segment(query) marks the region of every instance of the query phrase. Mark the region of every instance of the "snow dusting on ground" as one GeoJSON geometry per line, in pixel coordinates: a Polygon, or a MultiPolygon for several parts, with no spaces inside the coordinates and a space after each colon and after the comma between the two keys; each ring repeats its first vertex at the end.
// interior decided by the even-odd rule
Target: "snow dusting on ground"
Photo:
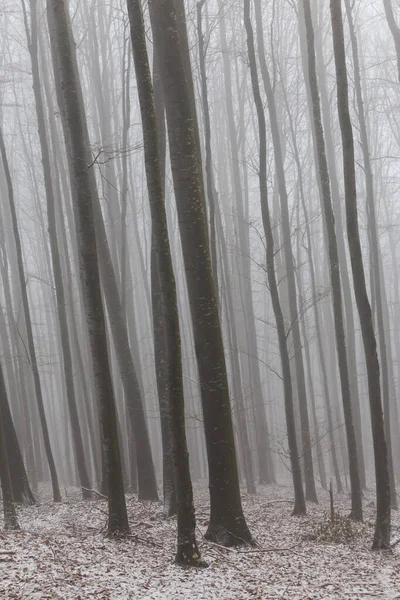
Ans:
{"type": "MultiPolygon", "coordinates": [[[[19,518],[23,531],[19,533],[0,532],[0,598],[39,600],[51,599],[80,600],[276,600],[337,600],[400,599],[400,544],[395,547],[393,555],[370,552],[374,520],[373,493],[369,492],[365,499],[365,523],[356,527],[356,535],[348,545],[309,540],[323,519],[329,504],[328,493],[319,491],[320,505],[308,505],[308,516],[301,518],[290,516],[292,493],[289,486],[269,486],[260,488],[257,497],[243,496],[247,521],[260,547],[255,549],[226,550],[206,542],[201,538],[206,529],[208,515],[206,486],[196,488],[198,539],[203,555],[210,565],[208,569],[184,569],[173,564],[176,525],[175,520],[163,521],[161,505],[140,502],[133,496],[127,497],[132,536],[120,541],[105,539],[106,504],[103,500],[81,501],[77,490],[70,490],[60,505],[54,505],[45,493],[39,506],[20,509],[19,518]]],[[[343,496],[335,498],[335,504],[345,515],[349,510],[349,498],[343,496]]],[[[393,542],[400,538],[400,517],[393,513],[393,542]]]]}

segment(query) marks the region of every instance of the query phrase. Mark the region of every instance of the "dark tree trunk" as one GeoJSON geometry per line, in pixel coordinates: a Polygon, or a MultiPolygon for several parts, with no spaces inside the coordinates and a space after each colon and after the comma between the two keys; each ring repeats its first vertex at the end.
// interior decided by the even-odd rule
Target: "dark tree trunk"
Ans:
{"type": "Polygon", "coordinates": [[[367,293],[358,225],[357,195],[355,169],[354,139],[349,110],[348,85],[341,0],[330,0],[337,87],[337,102],[342,140],[348,244],[349,244],[354,286],[363,339],[367,372],[375,464],[377,504],[377,515],[373,545],[373,549],[390,549],[391,512],[390,507],[390,483],[380,384],[380,371],[370,303],[367,293]]]}
{"type": "Polygon", "coordinates": [[[129,532],[129,527],[124,493],[119,443],[117,429],[117,418],[107,345],[104,311],[101,297],[100,278],[97,257],[93,205],[97,200],[91,174],[88,133],[77,66],[70,20],[64,0],[48,0],[47,5],[47,14],[51,43],[54,74],[58,93],[58,99],[64,132],[64,137],[68,155],[75,220],[75,227],[80,258],[80,269],[81,281],[84,289],[85,313],[88,325],[92,360],[99,412],[102,442],[107,481],[108,511],[108,535],[123,534],[129,532]]]}
{"type": "MultiPolygon", "coordinates": [[[[152,231],[151,248],[151,288],[155,365],[160,414],[163,457],[163,483],[164,513],[167,518],[177,513],[175,480],[174,475],[174,467],[172,453],[172,445],[168,406],[170,400],[168,395],[167,348],[164,335],[163,316],[158,259],[157,261],[156,240],[155,235],[152,231]]],[[[156,54],[154,52],[153,61],[153,85],[154,105],[157,131],[158,153],[161,181],[165,200],[166,137],[165,112],[162,88],[156,54]]]]}
{"type": "Polygon", "coordinates": [[[206,0],[200,0],[197,4],[197,29],[199,49],[199,59],[201,83],[201,90],[203,110],[205,147],[206,190],[210,215],[210,241],[211,261],[215,287],[217,298],[219,298],[217,252],[216,208],[216,198],[213,171],[213,167],[211,143],[211,132],[210,113],[208,99],[208,95],[206,65],[206,52],[202,24],[202,9],[206,0]]]}
{"type": "MultiPolygon", "coordinates": [[[[11,481],[13,500],[17,503],[29,505],[34,505],[36,502],[30,487],[18,439],[16,433],[11,413],[7,395],[2,393],[0,396],[0,418],[3,425],[3,430],[7,453],[11,481]]],[[[27,452],[32,452],[32,448],[27,448],[27,452]]]]}
{"type": "Polygon", "coordinates": [[[205,537],[226,545],[239,545],[253,541],[242,512],[226,366],[217,303],[212,274],[207,227],[199,166],[199,159],[191,101],[177,29],[177,19],[173,0],[152,0],[149,5],[155,45],[164,91],[171,162],[186,275],[201,389],[209,469],[209,481],[211,508],[210,523],[205,537]]]}
{"type": "Polygon", "coordinates": [[[180,333],[175,280],[172,263],[164,198],[164,188],[159,155],[159,148],[157,134],[157,124],[149,64],[147,52],[145,28],[140,0],[128,0],[127,4],[131,30],[131,37],[143,131],[146,174],[152,221],[152,235],[154,239],[154,251],[156,255],[161,308],[161,323],[166,351],[163,356],[165,363],[168,411],[175,479],[178,527],[178,540],[176,562],[183,565],[204,566],[197,544],[195,533],[196,525],[188,453],[186,440],[180,333]]]}
{"type": "Polygon", "coordinates": [[[28,40],[28,48],[30,53],[32,69],[33,86],[43,169],[47,206],[48,228],[50,243],[53,273],[55,285],[58,319],[62,350],[66,394],[71,423],[72,436],[74,451],[83,497],[89,499],[91,486],[84,449],[82,434],[77,405],[73,374],[73,367],[64,288],[59,247],[57,236],[55,202],[51,171],[49,147],[46,132],[45,117],[41,87],[38,56],[37,5],[37,0],[31,0],[31,35],[26,22],[26,32],[28,40]]]}
{"type": "Polygon", "coordinates": [[[362,499],[356,439],[354,427],[346,344],[344,325],[338,251],[335,229],[335,222],[331,199],[330,183],[323,130],[316,68],[314,34],[310,4],[309,0],[303,0],[303,7],[307,39],[308,61],[308,73],[311,96],[319,175],[321,184],[322,205],[324,213],[328,244],[330,279],[332,289],[334,322],[343,407],[345,421],[350,474],[352,505],[351,516],[357,520],[362,520],[362,499]]]}
{"type": "MultiPolygon", "coordinates": [[[[8,455],[5,437],[5,425],[3,419],[3,414],[1,411],[0,416],[0,480],[2,493],[4,520],[4,529],[9,530],[18,530],[20,529],[14,503],[10,474],[10,468],[8,460],[8,455]]],[[[2,367],[0,364],[0,404],[3,406],[8,403],[6,388],[3,373],[2,367]]]]}
{"type": "Polygon", "coordinates": [[[375,298],[376,320],[378,332],[382,385],[382,393],[384,413],[385,434],[387,443],[389,474],[390,478],[391,504],[392,508],[397,509],[397,499],[393,460],[392,438],[391,431],[393,427],[391,423],[391,407],[388,350],[387,346],[390,345],[390,335],[385,332],[383,297],[384,275],[381,271],[380,264],[381,249],[379,244],[375,203],[372,166],[370,157],[367,127],[364,110],[358,50],[358,46],[350,4],[349,0],[345,0],[345,4],[349,26],[353,60],[354,78],[361,145],[363,155],[367,202],[368,229],[370,242],[372,292],[371,297],[375,298]]]}
{"type": "Polygon", "coordinates": [[[30,364],[34,380],[35,390],[44,444],[51,477],[54,502],[61,502],[61,497],[56,467],[52,450],[50,440],[44,405],[42,391],[34,341],[29,305],[27,289],[25,278],[21,240],[19,230],[17,218],[12,180],[9,168],[2,130],[0,129],[0,149],[7,185],[9,203],[17,257],[18,275],[20,284],[23,308],[27,333],[30,364]]]}

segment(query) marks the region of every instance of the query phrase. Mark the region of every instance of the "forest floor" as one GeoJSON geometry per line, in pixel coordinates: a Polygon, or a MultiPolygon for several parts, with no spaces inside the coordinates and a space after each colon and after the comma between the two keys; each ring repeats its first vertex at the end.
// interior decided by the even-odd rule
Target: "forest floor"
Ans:
{"type": "MultiPolygon", "coordinates": [[[[395,546],[393,554],[375,553],[370,550],[374,521],[373,492],[367,492],[365,499],[365,523],[348,529],[346,519],[335,535],[340,539],[351,538],[344,544],[325,540],[324,529],[328,521],[329,495],[319,490],[320,505],[309,505],[307,517],[290,517],[292,493],[290,486],[262,486],[255,497],[244,496],[245,511],[248,523],[259,545],[256,549],[227,550],[205,542],[202,536],[206,529],[208,515],[206,486],[197,486],[196,491],[198,538],[203,556],[210,565],[207,569],[184,569],[174,565],[176,520],[163,520],[161,504],[140,502],[133,496],[127,497],[132,537],[118,541],[105,539],[106,505],[103,500],[81,501],[77,490],[69,490],[61,504],[54,505],[47,494],[43,494],[39,506],[20,509],[19,516],[22,532],[0,532],[0,599],[131,600],[291,600],[338,599],[359,600],[400,598],[400,543],[395,546]]],[[[334,506],[345,515],[349,510],[349,496],[336,496],[334,506]]],[[[400,515],[393,513],[393,543],[400,539],[400,515]]]]}

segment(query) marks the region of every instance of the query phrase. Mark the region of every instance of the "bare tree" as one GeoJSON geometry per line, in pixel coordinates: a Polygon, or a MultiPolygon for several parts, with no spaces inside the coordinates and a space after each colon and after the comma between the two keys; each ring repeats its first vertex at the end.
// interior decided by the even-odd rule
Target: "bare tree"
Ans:
{"type": "Polygon", "coordinates": [[[354,286],[363,339],[367,372],[374,451],[377,504],[377,515],[373,545],[373,549],[384,549],[390,547],[390,533],[391,525],[389,472],[380,386],[380,370],[370,304],[366,288],[364,269],[359,235],[353,130],[349,110],[348,87],[341,0],[330,0],[330,6],[333,36],[337,87],[337,103],[342,139],[343,162],[347,227],[347,235],[349,244],[354,286]]]}
{"type": "Polygon", "coordinates": [[[85,306],[85,313],[88,325],[92,360],[99,411],[103,453],[106,471],[109,515],[108,526],[109,535],[123,534],[129,531],[129,527],[124,493],[119,443],[118,439],[116,411],[107,344],[104,312],[101,296],[100,279],[97,255],[93,207],[96,191],[90,156],[86,120],[75,56],[74,45],[69,16],[64,0],[48,0],[47,5],[47,15],[51,41],[54,76],[59,87],[58,98],[64,131],[64,137],[68,155],[77,240],[80,256],[81,279],[84,290],[85,306]]]}
{"type": "Polygon", "coordinates": [[[204,211],[203,188],[200,183],[198,148],[194,131],[192,108],[180,42],[177,27],[177,18],[173,0],[153,0],[149,5],[155,45],[163,86],[166,110],[171,163],[191,313],[196,353],[200,380],[209,469],[211,512],[206,538],[227,545],[238,545],[253,541],[242,512],[227,376],[217,302],[212,274],[207,227],[204,211]]]}
{"type": "Polygon", "coordinates": [[[166,349],[166,371],[170,434],[174,467],[178,525],[178,545],[176,559],[177,564],[196,566],[206,566],[201,558],[195,535],[196,524],[193,501],[193,496],[186,439],[180,334],[175,279],[172,263],[164,198],[164,187],[161,174],[157,133],[157,124],[150,70],[147,52],[145,28],[140,0],[127,0],[130,24],[132,45],[142,122],[147,182],[152,221],[152,235],[154,239],[154,250],[156,254],[161,302],[161,317],[166,349]]]}
{"type": "Polygon", "coordinates": [[[259,174],[260,198],[264,229],[267,247],[267,270],[269,286],[278,334],[280,355],[282,368],[287,432],[295,498],[293,514],[297,515],[306,514],[306,509],[296,435],[292,384],[289,355],[287,345],[287,338],[283,313],[281,306],[275,272],[274,242],[268,203],[267,168],[266,121],[258,78],[253,29],[251,21],[250,0],[244,0],[244,21],[247,34],[247,44],[254,100],[256,107],[259,126],[260,162],[259,174]]]}

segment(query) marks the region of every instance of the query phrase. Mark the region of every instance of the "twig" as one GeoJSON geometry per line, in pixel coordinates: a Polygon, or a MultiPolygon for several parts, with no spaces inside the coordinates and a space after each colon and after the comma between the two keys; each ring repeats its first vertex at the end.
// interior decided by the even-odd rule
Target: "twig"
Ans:
{"type": "Polygon", "coordinates": [[[302,541],[300,543],[288,548],[258,548],[249,550],[237,551],[237,554],[260,553],[275,552],[281,552],[292,551],[296,548],[302,545],[302,541]]]}
{"type": "Polygon", "coordinates": [[[95,490],[86,488],[82,486],[81,485],[81,489],[94,494],[98,496],[103,499],[108,500],[107,496],[106,496],[95,490]]]}
{"type": "Polygon", "coordinates": [[[132,534],[130,534],[126,536],[128,539],[132,539],[135,541],[141,542],[142,543],[146,543],[150,545],[164,549],[164,546],[152,540],[148,540],[144,539],[132,534]]]}

